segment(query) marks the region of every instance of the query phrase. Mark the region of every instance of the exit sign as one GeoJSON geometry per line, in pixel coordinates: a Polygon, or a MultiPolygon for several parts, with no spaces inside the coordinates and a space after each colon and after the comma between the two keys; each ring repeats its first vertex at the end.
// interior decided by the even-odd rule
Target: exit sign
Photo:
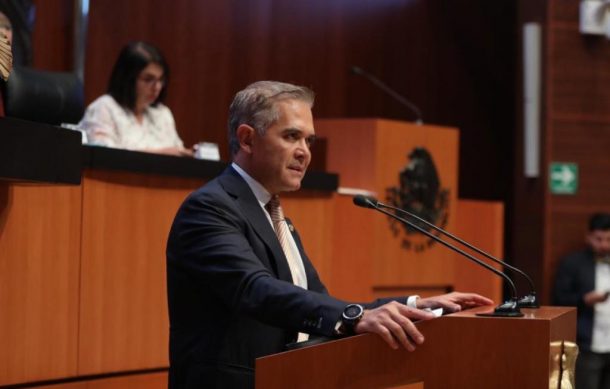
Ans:
{"type": "Polygon", "coordinates": [[[556,162],[551,162],[549,170],[549,188],[551,193],[553,194],[572,195],[576,193],[578,188],[578,166],[576,163],[556,162]]]}

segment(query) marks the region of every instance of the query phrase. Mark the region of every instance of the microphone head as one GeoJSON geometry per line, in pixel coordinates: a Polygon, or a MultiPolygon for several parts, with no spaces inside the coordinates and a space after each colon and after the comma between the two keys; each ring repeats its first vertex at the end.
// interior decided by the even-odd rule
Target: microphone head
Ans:
{"type": "Polygon", "coordinates": [[[369,196],[360,195],[356,195],[353,199],[353,203],[358,206],[360,207],[371,208],[376,208],[378,203],[378,200],[373,197],[369,196]]]}

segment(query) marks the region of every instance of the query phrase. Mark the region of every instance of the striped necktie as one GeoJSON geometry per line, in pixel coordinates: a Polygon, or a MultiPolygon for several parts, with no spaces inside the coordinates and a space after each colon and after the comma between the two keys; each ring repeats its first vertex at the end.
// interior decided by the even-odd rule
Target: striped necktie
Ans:
{"type": "Polygon", "coordinates": [[[288,224],[285,220],[278,196],[274,195],[265,207],[271,218],[275,232],[285,255],[289,266],[294,284],[305,289],[308,287],[306,275],[302,259],[294,241],[291,237],[291,235],[288,224]]]}
{"type": "MultiPolygon", "coordinates": [[[[271,218],[274,230],[279,241],[288,263],[294,284],[305,289],[308,288],[306,275],[302,259],[294,241],[291,237],[290,231],[286,221],[277,195],[274,195],[265,207],[271,218]]],[[[297,338],[297,342],[308,341],[309,334],[299,332],[297,338]]]]}

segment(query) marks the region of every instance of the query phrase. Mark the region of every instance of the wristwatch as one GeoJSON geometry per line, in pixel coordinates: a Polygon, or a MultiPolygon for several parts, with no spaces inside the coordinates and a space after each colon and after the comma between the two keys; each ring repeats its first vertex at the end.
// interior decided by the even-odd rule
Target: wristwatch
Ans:
{"type": "Polygon", "coordinates": [[[342,325],[341,332],[348,334],[354,334],[354,328],[363,316],[364,312],[364,307],[359,304],[350,304],[345,307],[342,316],[342,325]]]}

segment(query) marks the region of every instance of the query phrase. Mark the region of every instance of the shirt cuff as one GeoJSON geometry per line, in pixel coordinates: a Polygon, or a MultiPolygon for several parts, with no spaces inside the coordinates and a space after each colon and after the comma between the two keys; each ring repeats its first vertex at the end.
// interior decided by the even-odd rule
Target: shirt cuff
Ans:
{"type": "Polygon", "coordinates": [[[334,329],[334,334],[339,335],[343,335],[342,330],[341,332],[342,320],[340,320],[336,322],[334,329]]]}
{"type": "Polygon", "coordinates": [[[421,297],[418,295],[413,295],[408,297],[406,304],[409,307],[418,309],[417,308],[417,303],[416,305],[417,300],[421,297]]]}

